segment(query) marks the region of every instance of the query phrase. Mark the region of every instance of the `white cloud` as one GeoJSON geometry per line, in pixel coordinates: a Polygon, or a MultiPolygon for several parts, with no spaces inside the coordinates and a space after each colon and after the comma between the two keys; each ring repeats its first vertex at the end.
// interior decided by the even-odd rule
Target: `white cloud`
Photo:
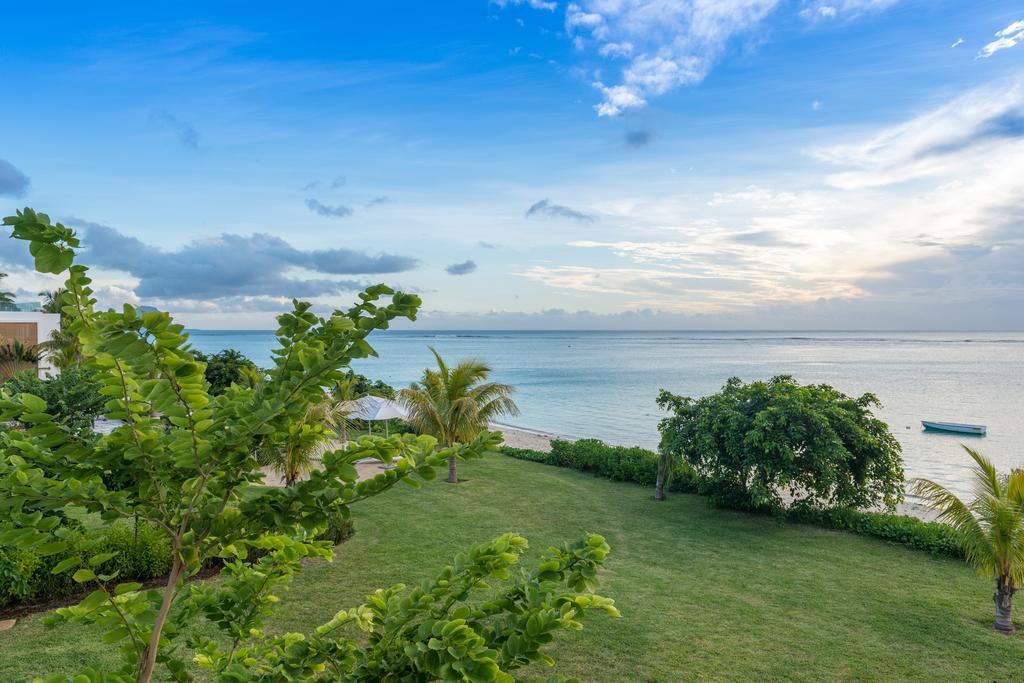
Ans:
{"type": "Polygon", "coordinates": [[[752,30],[778,6],[779,0],[720,0],[714,3],[703,0],[581,0],[567,5],[565,21],[566,31],[582,48],[592,41],[600,55],[612,58],[630,57],[621,74],[621,82],[616,84],[594,83],[604,95],[604,101],[595,107],[600,116],[616,116],[626,110],[644,106],[650,97],[660,95],[679,87],[701,82],[732,38],[752,30]]]}
{"type": "MultiPolygon", "coordinates": [[[[761,38],[757,30],[764,20],[783,4],[780,0],[577,0],[566,5],[564,30],[579,52],[593,47],[602,58],[627,60],[616,83],[599,76],[593,85],[604,95],[604,100],[594,107],[599,116],[617,116],[628,110],[645,106],[651,98],[681,87],[701,83],[734,40],[746,35],[761,38]]],[[[855,16],[891,6],[900,0],[806,0],[801,15],[813,20],[855,16]]],[[[490,0],[498,5],[525,4],[528,0],[490,0]]],[[[554,3],[529,1],[529,5],[551,10],[554,3]]]]}
{"type": "Polygon", "coordinates": [[[839,18],[851,18],[871,12],[884,10],[893,5],[897,4],[900,0],[805,0],[804,7],[799,14],[804,18],[811,21],[821,21],[839,18]]]}
{"type": "Polygon", "coordinates": [[[1018,82],[978,89],[902,124],[887,128],[861,141],[813,150],[813,156],[828,162],[857,169],[830,175],[827,182],[837,187],[848,188],[881,186],[945,174],[955,175],[958,170],[986,165],[1009,154],[1015,157],[1020,136],[1024,133],[1024,89],[1018,82]]]}
{"type": "MultiPolygon", "coordinates": [[[[787,177],[783,190],[766,183],[728,188],[703,196],[637,187],[629,198],[609,196],[593,202],[609,220],[629,228],[628,239],[607,233],[569,242],[580,258],[532,267],[520,276],[582,296],[604,295],[601,301],[614,310],[648,308],[685,314],[747,316],[759,311],[789,306],[819,307],[819,301],[847,303],[824,306],[835,316],[844,311],[885,311],[886,320],[899,325],[899,309],[944,311],[931,319],[938,326],[955,302],[971,307],[974,323],[1002,329],[1019,323],[1005,317],[1015,306],[1024,309],[1024,214],[1019,198],[1024,195],[1024,85],[1002,83],[975,90],[909,120],[862,134],[840,143],[811,152],[821,164],[819,172],[803,177],[787,177]],[[605,255],[597,263],[588,252],[605,255]]],[[[921,314],[913,325],[928,325],[921,314]]]]}
{"type": "Polygon", "coordinates": [[[618,57],[628,57],[634,50],[633,44],[627,41],[620,43],[607,43],[601,46],[598,51],[601,56],[609,57],[613,58],[618,57]]]}
{"type": "Polygon", "coordinates": [[[822,105],[820,101],[818,100],[814,100],[813,102],[812,100],[810,107],[812,111],[818,111],[820,110],[822,105]]]}
{"type": "Polygon", "coordinates": [[[978,54],[978,58],[987,58],[992,56],[996,52],[1013,47],[1019,43],[1024,41],[1024,20],[1018,20],[995,34],[996,40],[989,43],[982,47],[978,54]]]}
{"type": "Polygon", "coordinates": [[[490,0],[491,4],[496,5],[502,9],[510,5],[527,5],[533,9],[553,11],[557,8],[557,2],[544,0],[490,0]]]}
{"type": "Polygon", "coordinates": [[[963,37],[959,37],[950,47],[955,48],[963,44],[965,42],[964,41],[963,37]]]}

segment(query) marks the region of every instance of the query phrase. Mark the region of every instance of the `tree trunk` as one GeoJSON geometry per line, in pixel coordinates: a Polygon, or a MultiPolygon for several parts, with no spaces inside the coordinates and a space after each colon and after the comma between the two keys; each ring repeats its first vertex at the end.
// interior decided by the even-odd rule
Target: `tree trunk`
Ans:
{"type": "Polygon", "coordinates": [[[449,457],[448,460],[448,467],[449,473],[447,481],[449,483],[458,483],[457,468],[457,462],[455,457],[449,457]]]}
{"type": "Polygon", "coordinates": [[[656,481],[655,500],[662,501],[666,499],[666,489],[671,471],[671,456],[663,452],[659,457],[659,462],[656,481]]]}
{"type": "Polygon", "coordinates": [[[1003,576],[997,579],[997,588],[993,598],[995,605],[995,611],[996,615],[995,626],[997,630],[1009,634],[1013,633],[1015,629],[1012,618],[1012,604],[1013,596],[1016,591],[1012,577],[1003,576]]]}
{"type": "Polygon", "coordinates": [[[148,644],[143,650],[137,679],[138,683],[149,683],[153,675],[158,654],[160,637],[178,590],[178,583],[184,568],[176,552],[164,591],[162,604],[154,623],[148,644]]]}

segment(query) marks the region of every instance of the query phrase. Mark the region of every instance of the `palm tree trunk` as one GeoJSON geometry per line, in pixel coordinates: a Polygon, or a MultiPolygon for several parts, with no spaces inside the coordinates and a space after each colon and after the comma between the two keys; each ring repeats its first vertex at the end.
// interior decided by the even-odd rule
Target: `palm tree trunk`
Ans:
{"type": "Polygon", "coordinates": [[[655,500],[662,501],[666,499],[666,488],[671,470],[670,454],[662,453],[659,460],[656,482],[655,500]]]}
{"type": "Polygon", "coordinates": [[[457,462],[455,457],[449,457],[448,460],[448,465],[449,473],[447,481],[449,483],[458,483],[457,466],[457,462]]]}
{"type": "Polygon", "coordinates": [[[997,579],[997,588],[993,598],[995,605],[996,618],[995,625],[996,629],[1007,634],[1013,633],[1015,629],[1012,618],[1012,605],[1013,595],[1016,591],[1012,577],[1002,576],[997,579]]]}

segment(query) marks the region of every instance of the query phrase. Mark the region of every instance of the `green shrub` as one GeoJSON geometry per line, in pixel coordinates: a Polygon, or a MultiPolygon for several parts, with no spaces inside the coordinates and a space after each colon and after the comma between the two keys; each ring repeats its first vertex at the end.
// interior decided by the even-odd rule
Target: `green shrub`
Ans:
{"type": "Polygon", "coordinates": [[[4,383],[2,389],[11,395],[26,393],[42,398],[46,405],[46,412],[54,416],[56,420],[75,432],[86,433],[91,431],[93,420],[101,414],[106,398],[100,392],[100,387],[92,372],[74,367],[63,370],[61,374],[43,379],[38,378],[35,370],[19,373],[4,383]]]}
{"type": "Polygon", "coordinates": [[[805,506],[794,506],[786,517],[793,521],[871,536],[935,554],[960,558],[964,557],[957,532],[949,525],[936,522],[926,522],[910,516],[875,512],[867,512],[844,508],[823,510],[805,506]]]}
{"type": "Polygon", "coordinates": [[[80,532],[71,538],[71,547],[68,552],[40,557],[31,551],[0,548],[0,579],[7,579],[0,582],[0,607],[19,602],[32,602],[62,598],[81,590],[68,573],[53,574],[52,569],[65,559],[74,555],[87,558],[100,553],[115,553],[113,557],[96,568],[98,574],[117,574],[118,580],[145,580],[161,577],[169,571],[171,564],[171,545],[166,536],[157,528],[144,523],[138,525],[138,531],[131,525],[119,525],[108,528],[102,534],[90,536],[80,532]]]}
{"type": "MultiPolygon", "coordinates": [[[[594,439],[585,439],[577,441],[553,440],[550,453],[526,449],[502,447],[503,453],[515,458],[583,471],[612,480],[630,482],[646,486],[653,486],[657,475],[659,456],[654,452],[638,447],[611,446],[594,439]]],[[[679,462],[673,474],[670,488],[675,491],[696,493],[698,481],[694,471],[685,462],[679,462]]]]}
{"type": "Polygon", "coordinates": [[[170,542],[165,533],[149,524],[141,523],[136,527],[132,525],[120,525],[112,527],[104,534],[96,545],[89,548],[91,554],[106,553],[114,553],[114,557],[100,565],[98,574],[112,574],[117,572],[119,580],[142,580],[160,577],[169,572],[172,562],[172,550],[170,542]]]}
{"type": "Polygon", "coordinates": [[[315,540],[324,541],[329,541],[334,545],[338,545],[342,543],[352,536],[355,532],[354,525],[350,519],[345,517],[340,511],[336,511],[328,515],[328,520],[326,529],[318,534],[315,540]]]}

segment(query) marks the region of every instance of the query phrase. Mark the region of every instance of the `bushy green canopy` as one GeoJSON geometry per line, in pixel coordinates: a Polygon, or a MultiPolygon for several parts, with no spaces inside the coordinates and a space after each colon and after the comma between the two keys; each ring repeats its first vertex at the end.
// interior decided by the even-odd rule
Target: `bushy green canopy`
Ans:
{"type": "Polygon", "coordinates": [[[904,477],[899,445],[884,422],[871,413],[880,404],[872,393],[853,398],[827,385],[801,385],[788,375],[747,384],[736,378],[730,379],[719,393],[697,399],[661,392],[657,404],[673,413],[660,422],[662,451],[686,459],[706,481],[707,492],[740,506],[782,508],[792,499],[809,504],[854,507],[883,506],[891,509],[902,498],[904,477]]]}

